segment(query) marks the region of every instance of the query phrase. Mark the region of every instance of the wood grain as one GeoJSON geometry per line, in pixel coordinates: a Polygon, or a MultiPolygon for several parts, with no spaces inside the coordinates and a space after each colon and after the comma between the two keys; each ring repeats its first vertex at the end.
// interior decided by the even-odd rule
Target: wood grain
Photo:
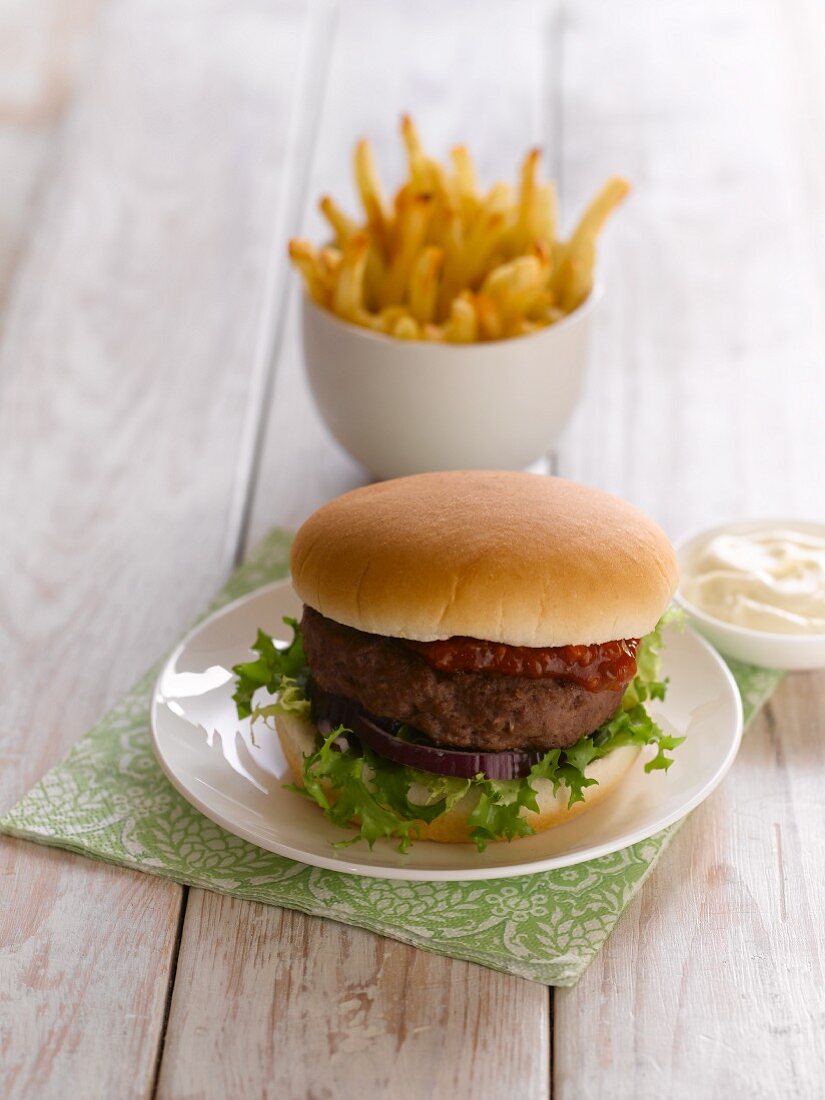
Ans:
{"type": "MultiPolygon", "coordinates": [[[[564,45],[563,180],[567,198],[616,167],[634,179],[637,193],[608,241],[608,287],[588,394],[560,459],[562,472],[619,491],[658,516],[676,536],[691,527],[743,514],[823,516],[825,493],[819,474],[825,455],[821,419],[825,396],[822,298],[816,289],[823,242],[820,198],[811,185],[825,162],[799,130],[799,109],[825,124],[820,67],[800,44],[800,27],[811,14],[792,4],[788,22],[768,6],[732,2],[670,5],[621,3],[608,6],[577,2],[564,45]],[[590,79],[596,70],[612,73],[606,84],[590,79]]],[[[818,1094],[825,1065],[825,1006],[822,979],[823,844],[821,795],[824,677],[790,677],[750,733],[723,787],[692,816],[592,967],[575,989],[556,991],[554,1027],[556,1097],[804,1097],[818,1094]]]]}
{"type": "Polygon", "coordinates": [[[348,1100],[377,1096],[419,1098],[454,1095],[487,1098],[548,1095],[549,1063],[535,1054],[548,1048],[547,990],[537,984],[513,980],[469,963],[443,960],[400,943],[301,914],[193,890],[189,903],[158,1093],[165,1100],[212,1096],[333,1097],[348,1100]]]}
{"type": "Polygon", "coordinates": [[[17,263],[23,255],[43,197],[60,152],[58,135],[88,64],[98,22],[100,0],[32,0],[24,4],[6,0],[0,3],[0,177],[4,181],[0,210],[0,322],[17,263]]]}
{"type": "MultiPolygon", "coordinates": [[[[655,515],[676,538],[696,526],[744,515],[824,515],[825,486],[813,472],[825,464],[822,298],[816,282],[823,237],[812,233],[814,194],[800,168],[800,155],[811,159],[810,139],[799,132],[796,98],[788,94],[788,71],[805,86],[804,56],[790,54],[784,21],[770,6],[730,0],[665,5],[631,0],[608,5],[582,0],[570,7],[564,40],[562,192],[569,210],[609,172],[619,170],[634,182],[634,196],[607,232],[603,257],[607,292],[595,344],[587,393],[560,453],[560,472],[620,493],[655,515]]],[[[818,96],[819,116],[825,126],[825,98],[818,96]]]]}
{"type": "Polygon", "coordinates": [[[174,884],[104,865],[92,865],[62,852],[4,838],[0,847],[0,1089],[5,1099],[81,1096],[94,1098],[150,1096],[167,997],[169,968],[177,946],[180,889],[174,884]]]}
{"type": "Polygon", "coordinates": [[[825,896],[822,872],[825,856],[819,788],[825,760],[824,674],[789,677],[753,727],[725,784],[690,819],[600,955],[575,989],[556,991],[555,1086],[559,1097],[672,1097],[679,1100],[700,1096],[761,1097],[809,1097],[817,1094],[825,1062],[825,997],[822,920],[825,896]]]}
{"type": "MultiPolygon", "coordinates": [[[[301,4],[234,4],[231,23],[224,3],[112,4],[103,12],[82,93],[68,115],[35,231],[12,288],[0,349],[0,664],[4,672],[3,724],[0,730],[0,806],[11,805],[188,625],[228,571],[241,533],[236,498],[248,481],[247,434],[260,414],[260,374],[253,373],[273,224],[284,198],[287,139],[306,13],[301,4]]],[[[152,1090],[182,893],[173,883],[116,871],[73,857],[5,841],[0,846],[0,880],[4,885],[0,927],[1,1096],[148,1096],[152,1090]]]]}

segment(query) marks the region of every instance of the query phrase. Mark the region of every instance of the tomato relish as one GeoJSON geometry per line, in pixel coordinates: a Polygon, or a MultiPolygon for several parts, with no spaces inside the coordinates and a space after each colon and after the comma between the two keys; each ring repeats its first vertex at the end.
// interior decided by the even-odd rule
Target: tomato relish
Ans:
{"type": "Polygon", "coordinates": [[[537,679],[548,678],[571,681],[588,691],[623,690],[636,673],[636,655],[639,639],[626,639],[588,645],[572,645],[557,647],[537,647],[515,646],[458,636],[441,641],[425,642],[406,640],[404,644],[416,652],[434,668],[446,673],[477,672],[537,679]]]}

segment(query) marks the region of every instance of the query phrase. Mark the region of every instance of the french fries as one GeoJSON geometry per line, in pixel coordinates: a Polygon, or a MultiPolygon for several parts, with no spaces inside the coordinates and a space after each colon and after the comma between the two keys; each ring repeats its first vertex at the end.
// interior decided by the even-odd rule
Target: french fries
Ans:
{"type": "Polygon", "coordinates": [[[469,292],[464,292],[452,301],[450,309],[450,315],[444,327],[444,335],[446,340],[458,343],[471,343],[479,340],[478,314],[476,310],[472,296],[469,292]]]}
{"type": "Polygon", "coordinates": [[[552,285],[565,312],[570,312],[584,301],[592,288],[593,272],[595,264],[595,242],[607,218],[629,193],[630,187],[626,180],[614,176],[604,184],[601,190],[585,211],[567,244],[562,247],[559,258],[558,269],[552,285]]]}
{"type": "Polygon", "coordinates": [[[293,263],[302,274],[309,294],[318,305],[330,307],[329,285],[319,259],[317,252],[310,242],[300,239],[294,239],[289,242],[289,256],[293,263]]]}
{"type": "Polygon", "coordinates": [[[355,320],[363,309],[364,293],[364,277],[370,243],[369,238],[365,232],[358,232],[346,241],[340,261],[337,268],[337,276],[332,290],[331,305],[334,312],[348,320],[355,320]]]}
{"type": "Polygon", "coordinates": [[[325,195],[320,200],[319,207],[334,233],[336,238],[336,243],[340,247],[352,236],[358,231],[359,227],[357,222],[340,209],[333,198],[325,195]]]}
{"type": "Polygon", "coordinates": [[[417,257],[425,242],[429,221],[433,212],[433,194],[409,192],[397,211],[394,237],[390,251],[389,264],[383,286],[379,293],[383,305],[402,304],[408,291],[410,276],[417,257]]]}
{"type": "Polygon", "coordinates": [[[414,121],[406,114],[400,121],[409,177],[390,200],[386,199],[369,142],[363,139],[356,144],[354,159],[355,180],[364,214],[363,222],[349,215],[328,194],[322,197],[319,208],[331,230],[329,246],[318,249],[302,238],[289,241],[289,257],[303,277],[308,293],[317,304],[348,321],[398,339],[469,343],[527,335],[555,323],[585,302],[593,287],[597,240],[608,217],[627,196],[630,184],[618,176],[608,180],[586,209],[568,239],[558,239],[555,185],[539,180],[540,149],[531,149],[523,161],[516,186],[498,182],[485,192],[480,188],[470,153],[462,144],[451,149],[448,165],[427,154],[414,121]]]}
{"type": "Polygon", "coordinates": [[[389,222],[382,191],[370,144],[362,139],[356,145],[354,164],[356,181],[366,216],[368,228],[376,240],[386,247],[389,235],[389,222]]]}
{"type": "Polygon", "coordinates": [[[410,313],[416,321],[423,325],[434,323],[437,303],[438,281],[444,257],[443,249],[435,245],[428,245],[419,254],[413,265],[410,276],[408,296],[410,313]]]}

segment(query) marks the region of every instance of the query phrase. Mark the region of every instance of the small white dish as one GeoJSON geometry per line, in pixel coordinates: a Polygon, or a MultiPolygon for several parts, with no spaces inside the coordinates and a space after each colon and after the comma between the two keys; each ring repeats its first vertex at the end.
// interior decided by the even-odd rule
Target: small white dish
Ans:
{"type": "Polygon", "coordinates": [[[597,286],[583,305],[562,320],[534,334],[491,342],[460,344],[399,340],[346,322],[318,306],[304,293],[302,322],[304,357],[311,390],[324,422],[341,446],[375,476],[385,478],[446,469],[524,469],[554,446],[571,417],[582,391],[593,312],[602,295],[597,286]]]}
{"type": "Polygon", "coordinates": [[[483,854],[470,845],[415,842],[405,855],[389,842],[378,841],[372,850],[364,843],[335,847],[350,834],[328,822],[317,806],[283,787],[290,777],[275,734],[259,727],[253,743],[248,721],[238,721],[232,699],[231,666],[250,657],[249,646],[259,626],[278,638],[289,639],[281,617],[300,613],[300,602],[287,581],[258,590],[221,610],[196,627],[169,658],[157,682],[151,709],[153,747],[166,776],[186,799],[217,824],[260,847],[306,864],[364,876],[406,880],[479,880],[516,876],[572,865],[617,851],[651,836],[683,817],[712,793],[733,761],[743,732],[740,694],[727,667],[708,645],[691,631],[668,630],[663,672],[671,678],[666,702],[649,704],[652,712],[667,731],[687,735],[669,772],[644,773],[640,757],[619,789],[602,803],[562,827],[511,843],[492,843],[483,854]]]}
{"type": "MultiPolygon", "coordinates": [[[[675,601],[684,611],[695,628],[723,654],[750,664],[781,670],[808,670],[825,667],[825,634],[792,635],[766,632],[734,625],[709,614],[688,600],[680,591],[676,592],[675,601]]],[[[795,519],[744,519],[700,530],[680,540],[676,546],[682,577],[691,574],[694,556],[711,538],[723,534],[746,534],[769,529],[793,530],[825,537],[825,524],[795,519]]]]}

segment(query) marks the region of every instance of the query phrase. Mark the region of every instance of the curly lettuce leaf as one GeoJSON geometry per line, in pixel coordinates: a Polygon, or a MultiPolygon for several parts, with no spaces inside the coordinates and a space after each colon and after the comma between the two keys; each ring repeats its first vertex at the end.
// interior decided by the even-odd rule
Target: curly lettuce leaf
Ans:
{"type": "Polygon", "coordinates": [[[471,781],[421,773],[383,759],[365,745],[359,752],[337,748],[335,742],[349,731],[341,726],[322,739],[316,751],[305,758],[302,777],[303,787],[293,786],[289,788],[317,803],[332,822],[345,828],[353,825],[358,818],[358,832],[345,845],[364,838],[371,847],[381,837],[399,841],[399,849],[405,852],[419,833],[419,822],[430,822],[451,808],[469,789],[471,781]],[[335,798],[328,797],[326,783],[334,789],[335,798]]]}
{"type": "Polygon", "coordinates": [[[663,632],[665,627],[673,623],[682,628],[684,621],[684,615],[681,609],[673,607],[666,610],[652,631],[640,640],[636,655],[637,669],[636,675],[626,690],[622,702],[623,709],[629,711],[639,704],[649,699],[664,700],[667,687],[667,680],[661,680],[661,653],[663,646],[663,632]]]}
{"type": "MultiPolygon", "coordinates": [[[[637,653],[637,675],[625,691],[619,711],[596,731],[563,750],[550,750],[523,779],[496,781],[480,775],[468,780],[423,772],[383,759],[364,744],[342,748],[339,738],[351,732],[341,727],[320,740],[317,749],[305,758],[302,778],[304,786],[289,788],[314,801],[335,824],[359,830],[345,845],[363,838],[371,846],[381,837],[397,841],[404,852],[419,834],[419,822],[429,822],[446,812],[471,790],[479,795],[468,821],[471,836],[481,852],[491,840],[512,839],[534,832],[521,810],[538,811],[536,781],[548,780],[556,793],[563,786],[569,791],[568,807],[584,800],[584,790],[598,781],[585,774],[589,765],[622,746],[656,746],[656,754],[645,765],[646,772],[668,769],[673,761],[669,753],[685,739],[666,734],[645,711],[645,700],[664,699],[668,681],[659,679],[663,627],[681,616],[679,612],[666,612],[654,630],[641,641],[637,653]]],[[[260,631],[254,649],[261,655],[257,661],[235,667],[239,682],[235,697],[240,716],[269,717],[281,710],[308,714],[309,703],[304,693],[307,674],[298,624],[287,619],[296,634],[288,649],[280,650],[260,631]],[[253,696],[260,686],[280,695],[274,703],[252,709],[253,696]]]]}
{"type": "MultiPolygon", "coordinates": [[[[238,682],[233,695],[239,718],[253,717],[253,699],[256,692],[263,687],[271,695],[281,694],[277,705],[284,709],[301,709],[308,713],[309,705],[303,694],[308,672],[299,623],[293,618],[284,616],[283,622],[292,628],[293,638],[285,648],[279,648],[271,637],[260,629],[251,648],[260,655],[256,660],[238,664],[232,668],[238,682]]],[[[271,708],[263,708],[254,712],[256,716],[271,708]]]]}

